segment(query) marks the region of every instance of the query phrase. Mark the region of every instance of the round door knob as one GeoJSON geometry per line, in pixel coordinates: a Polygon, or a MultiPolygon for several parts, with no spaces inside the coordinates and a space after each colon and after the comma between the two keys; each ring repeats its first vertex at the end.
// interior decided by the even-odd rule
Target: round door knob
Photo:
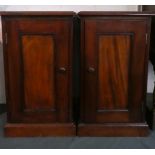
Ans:
{"type": "Polygon", "coordinates": [[[88,67],[88,72],[92,73],[95,72],[95,68],[91,67],[88,67]]]}
{"type": "Polygon", "coordinates": [[[60,72],[65,73],[66,72],[66,68],[64,67],[60,67],[59,70],[60,72]]]}

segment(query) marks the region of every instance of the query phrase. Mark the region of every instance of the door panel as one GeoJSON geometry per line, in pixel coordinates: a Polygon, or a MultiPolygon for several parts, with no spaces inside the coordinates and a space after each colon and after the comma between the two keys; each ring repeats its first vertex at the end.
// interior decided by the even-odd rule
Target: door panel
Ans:
{"type": "Polygon", "coordinates": [[[99,41],[98,70],[98,109],[100,110],[104,110],[104,109],[108,110],[119,109],[127,109],[128,107],[127,103],[128,99],[128,70],[129,58],[130,44],[130,40],[131,40],[129,35],[99,35],[99,41]]]}
{"type": "Polygon", "coordinates": [[[70,104],[71,100],[71,77],[70,79],[71,71],[71,42],[72,20],[68,19],[42,18],[34,18],[23,17],[17,18],[6,19],[7,28],[7,32],[10,37],[8,37],[8,45],[6,51],[7,62],[6,66],[8,66],[9,85],[8,100],[9,109],[11,109],[9,112],[9,121],[12,122],[35,123],[62,122],[66,122],[71,121],[71,116],[70,114],[71,108],[70,104]]]}
{"type": "Polygon", "coordinates": [[[81,119],[88,123],[120,122],[141,122],[143,118],[142,117],[142,111],[144,99],[145,83],[144,85],[145,77],[145,71],[144,67],[145,65],[146,41],[145,39],[147,27],[147,20],[144,18],[131,18],[109,19],[105,18],[97,19],[84,19],[85,40],[84,38],[85,44],[83,54],[84,59],[83,64],[84,71],[83,72],[84,76],[83,77],[84,84],[83,88],[84,90],[82,112],[81,119]]]}
{"type": "Polygon", "coordinates": [[[55,110],[55,94],[54,89],[55,91],[54,70],[54,41],[52,36],[48,35],[43,36],[39,35],[26,35],[22,37],[22,50],[23,48],[22,55],[23,61],[24,87],[24,93],[25,103],[24,107],[23,107],[25,111],[46,110],[50,109],[54,111],[55,110]]]}

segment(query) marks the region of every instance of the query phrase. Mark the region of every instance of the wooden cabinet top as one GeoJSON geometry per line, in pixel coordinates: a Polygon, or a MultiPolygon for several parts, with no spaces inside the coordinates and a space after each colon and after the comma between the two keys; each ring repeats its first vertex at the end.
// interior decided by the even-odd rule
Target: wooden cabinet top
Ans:
{"type": "MultiPolygon", "coordinates": [[[[138,11],[82,11],[77,14],[80,16],[155,16],[155,11],[146,11],[142,12],[138,11]]],[[[3,15],[10,16],[72,16],[76,15],[76,13],[72,11],[1,11],[0,14],[2,17],[3,15]]]]}
{"type": "Polygon", "coordinates": [[[77,14],[80,16],[87,16],[85,17],[94,16],[155,16],[155,12],[152,12],[148,11],[150,12],[146,11],[148,12],[133,11],[126,11],[128,12],[124,11],[82,11],[77,14]]]}
{"type": "Polygon", "coordinates": [[[2,17],[3,15],[10,16],[72,16],[76,15],[76,13],[72,11],[1,11],[0,14],[2,17]]]}

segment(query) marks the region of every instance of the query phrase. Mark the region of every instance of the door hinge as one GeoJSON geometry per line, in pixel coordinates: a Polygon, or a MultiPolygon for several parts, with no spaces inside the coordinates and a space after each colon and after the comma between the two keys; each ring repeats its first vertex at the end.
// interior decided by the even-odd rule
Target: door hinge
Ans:
{"type": "Polygon", "coordinates": [[[5,36],[5,44],[9,43],[8,42],[8,35],[6,31],[5,36]]]}
{"type": "Polygon", "coordinates": [[[148,35],[147,32],[145,36],[146,38],[146,45],[148,41],[148,35]]]}

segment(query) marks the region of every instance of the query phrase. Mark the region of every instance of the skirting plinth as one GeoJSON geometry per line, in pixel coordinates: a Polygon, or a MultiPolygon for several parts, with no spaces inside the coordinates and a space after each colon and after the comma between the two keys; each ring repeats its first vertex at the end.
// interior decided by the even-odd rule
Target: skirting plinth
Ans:
{"type": "Polygon", "coordinates": [[[130,136],[137,137],[144,137],[149,135],[149,129],[147,124],[145,123],[105,123],[103,124],[79,124],[78,129],[78,136],[112,136],[117,137],[121,136],[132,137],[130,136]]]}
{"type": "Polygon", "coordinates": [[[37,137],[54,136],[75,136],[76,134],[76,129],[75,125],[71,123],[63,124],[22,124],[8,124],[10,123],[6,124],[5,129],[4,127],[4,132],[6,137],[37,137]]]}

